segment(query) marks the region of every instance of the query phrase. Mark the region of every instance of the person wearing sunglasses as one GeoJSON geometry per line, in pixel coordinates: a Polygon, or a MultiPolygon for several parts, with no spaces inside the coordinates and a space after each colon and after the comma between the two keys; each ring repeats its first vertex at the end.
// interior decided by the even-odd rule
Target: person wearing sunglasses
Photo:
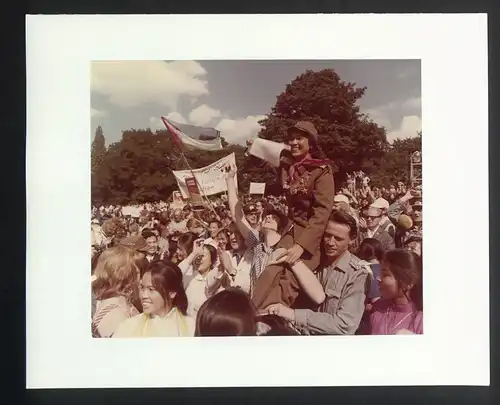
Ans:
{"type": "Polygon", "coordinates": [[[381,208],[377,208],[372,205],[364,212],[364,225],[366,225],[366,228],[361,230],[358,241],[360,246],[364,239],[369,238],[377,239],[382,245],[384,251],[396,248],[395,247],[395,242],[393,237],[381,225],[383,220],[383,211],[381,208]]]}

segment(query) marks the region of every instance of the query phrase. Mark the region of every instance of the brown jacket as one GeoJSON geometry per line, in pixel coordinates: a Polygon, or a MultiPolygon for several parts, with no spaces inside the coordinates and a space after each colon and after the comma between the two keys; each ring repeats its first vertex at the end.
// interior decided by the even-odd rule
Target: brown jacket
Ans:
{"type": "MultiPolygon", "coordinates": [[[[292,230],[284,236],[277,247],[290,248],[295,242],[304,248],[304,253],[301,259],[310,269],[314,270],[318,267],[320,259],[320,248],[323,235],[334,204],[334,181],[331,167],[326,165],[316,166],[307,166],[301,165],[295,171],[293,179],[289,178],[287,169],[282,168],[282,183],[289,208],[289,216],[294,224],[292,230]]],[[[285,265],[271,265],[266,268],[257,280],[252,298],[257,308],[262,309],[273,303],[281,303],[292,307],[300,293],[300,288],[296,279],[291,270],[285,265]]]]}
{"type": "Polygon", "coordinates": [[[286,169],[282,168],[282,179],[285,181],[283,185],[289,208],[289,216],[297,227],[294,233],[295,241],[313,256],[319,252],[319,248],[328,218],[333,208],[335,191],[332,171],[330,166],[305,166],[301,165],[295,171],[293,179],[289,179],[286,169]]]}

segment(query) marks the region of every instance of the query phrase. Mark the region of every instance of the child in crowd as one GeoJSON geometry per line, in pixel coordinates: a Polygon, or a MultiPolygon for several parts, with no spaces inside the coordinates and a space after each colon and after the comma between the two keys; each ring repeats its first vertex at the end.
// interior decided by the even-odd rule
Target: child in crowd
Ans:
{"type": "Polygon", "coordinates": [[[402,249],[395,249],[385,253],[382,262],[379,279],[379,291],[382,298],[373,303],[373,310],[370,316],[369,328],[372,335],[410,334],[423,334],[422,289],[422,267],[421,258],[414,252],[402,249]]]}

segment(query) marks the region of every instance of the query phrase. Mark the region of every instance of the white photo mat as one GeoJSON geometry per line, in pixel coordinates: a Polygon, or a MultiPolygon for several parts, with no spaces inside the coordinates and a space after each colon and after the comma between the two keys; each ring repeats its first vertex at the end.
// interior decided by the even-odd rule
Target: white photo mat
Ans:
{"type": "Polygon", "coordinates": [[[27,384],[28,388],[243,386],[440,385],[489,385],[489,315],[488,190],[487,15],[421,15],[217,15],[83,16],[27,16],[27,384]],[[422,59],[423,181],[425,203],[424,216],[424,336],[285,337],[249,338],[91,339],[90,327],[90,131],[90,68],[92,60],[267,59],[422,59]],[[474,183],[473,212],[463,211],[464,184],[474,183]]]}

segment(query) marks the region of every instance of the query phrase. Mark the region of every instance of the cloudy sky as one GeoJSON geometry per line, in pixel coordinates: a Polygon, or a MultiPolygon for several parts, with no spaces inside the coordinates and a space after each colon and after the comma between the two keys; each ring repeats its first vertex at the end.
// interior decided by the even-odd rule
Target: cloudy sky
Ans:
{"type": "Polygon", "coordinates": [[[91,89],[91,137],[95,132],[95,128],[101,124],[108,145],[119,140],[123,130],[134,128],[164,129],[160,116],[167,116],[178,122],[217,128],[230,143],[242,143],[259,132],[258,121],[269,112],[277,97],[294,78],[308,69],[319,70],[326,68],[334,68],[342,79],[367,87],[365,95],[359,102],[362,111],[370,114],[374,121],[386,127],[389,141],[414,136],[421,128],[421,79],[420,60],[333,60],[329,61],[305,60],[290,61],[254,60],[234,61],[130,61],[94,62],[92,66],[91,89]]]}

